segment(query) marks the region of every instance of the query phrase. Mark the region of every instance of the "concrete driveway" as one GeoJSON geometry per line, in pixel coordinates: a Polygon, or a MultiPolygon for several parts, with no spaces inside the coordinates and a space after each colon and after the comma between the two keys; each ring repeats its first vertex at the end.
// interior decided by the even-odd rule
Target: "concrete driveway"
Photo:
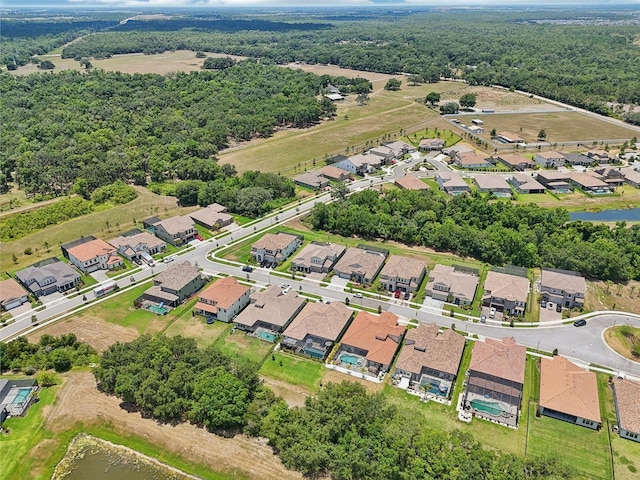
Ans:
{"type": "Polygon", "coordinates": [[[348,279],[340,278],[339,276],[335,275],[331,278],[331,284],[343,289],[344,289],[349,281],[348,279]]]}
{"type": "Polygon", "coordinates": [[[549,310],[548,306],[544,308],[540,307],[540,313],[539,322],[542,323],[553,321],[562,320],[562,313],[555,310],[556,306],[557,305],[553,304],[553,308],[549,310]]]}

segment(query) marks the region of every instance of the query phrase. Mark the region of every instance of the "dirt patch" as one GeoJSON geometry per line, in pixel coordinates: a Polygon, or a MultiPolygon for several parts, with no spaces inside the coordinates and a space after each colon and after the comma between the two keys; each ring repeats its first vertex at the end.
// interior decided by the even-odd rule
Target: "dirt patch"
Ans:
{"type": "Polygon", "coordinates": [[[179,424],[175,426],[160,424],[150,419],[142,418],[139,413],[129,413],[121,408],[119,399],[100,393],[96,388],[95,379],[90,372],[81,372],[69,375],[60,391],[56,403],[44,411],[45,427],[55,432],[61,432],[72,427],[79,422],[89,424],[93,423],[110,424],[115,430],[129,436],[133,431],[138,436],[166,450],[179,455],[188,461],[210,466],[214,470],[240,474],[259,479],[302,479],[301,474],[286,469],[262,439],[254,439],[239,435],[231,439],[222,438],[189,424],[179,424]]]}
{"type": "Polygon", "coordinates": [[[108,347],[117,341],[128,342],[136,339],[139,335],[137,330],[109,323],[96,317],[83,315],[79,317],[74,317],[51,325],[43,328],[28,336],[30,342],[38,342],[43,335],[47,334],[57,336],[68,333],[74,333],[80,341],[87,343],[100,352],[104,351],[108,347]]]}
{"type": "Polygon", "coordinates": [[[625,284],[614,284],[608,285],[602,281],[587,281],[587,294],[585,300],[585,306],[589,311],[602,310],[616,310],[630,312],[640,312],[640,281],[630,281],[625,284]]]}
{"type": "Polygon", "coordinates": [[[324,374],[322,381],[323,385],[330,383],[340,383],[344,381],[348,381],[355,382],[362,384],[366,388],[368,392],[373,393],[379,392],[383,390],[384,384],[382,383],[374,383],[370,381],[349,376],[331,369],[327,369],[324,374]]]}
{"type": "Polygon", "coordinates": [[[289,407],[300,407],[304,406],[307,397],[311,396],[311,393],[306,389],[300,386],[295,386],[288,383],[265,376],[261,376],[263,383],[271,389],[275,394],[275,395],[280,397],[286,402],[289,407]]]}
{"type": "Polygon", "coordinates": [[[619,338],[614,332],[614,328],[610,327],[605,330],[604,334],[604,338],[609,347],[610,347],[617,353],[625,358],[635,362],[639,362],[639,359],[631,354],[631,344],[628,340],[619,338]]]}

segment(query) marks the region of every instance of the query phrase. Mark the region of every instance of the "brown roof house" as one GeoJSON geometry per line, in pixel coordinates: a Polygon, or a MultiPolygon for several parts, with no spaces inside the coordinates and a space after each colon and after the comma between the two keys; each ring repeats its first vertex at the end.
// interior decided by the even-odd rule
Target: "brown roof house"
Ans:
{"type": "Polygon", "coordinates": [[[496,310],[514,315],[524,315],[530,287],[530,282],[528,278],[494,271],[488,271],[484,285],[483,305],[496,308],[496,310]]]}
{"type": "Polygon", "coordinates": [[[454,163],[461,168],[466,169],[473,169],[488,168],[493,166],[493,165],[488,158],[473,152],[465,153],[454,156],[454,163]]]}
{"type": "Polygon", "coordinates": [[[525,144],[525,140],[518,135],[512,132],[507,131],[503,131],[498,133],[495,138],[505,143],[514,144],[525,144]]]}
{"type": "Polygon", "coordinates": [[[208,323],[212,323],[216,320],[228,323],[249,304],[250,298],[250,288],[241,284],[233,277],[225,277],[216,281],[201,293],[194,308],[196,314],[204,316],[208,323]]]}
{"type": "Polygon", "coordinates": [[[547,269],[543,268],[540,281],[540,290],[545,300],[562,306],[566,308],[583,307],[586,291],[586,280],[580,273],[571,271],[554,269],[547,269]]]}
{"type": "Polygon", "coordinates": [[[197,232],[194,226],[193,220],[188,216],[175,216],[156,223],[152,226],[154,233],[157,237],[174,246],[180,246],[187,243],[195,238],[197,232]]]}
{"type": "Polygon", "coordinates": [[[184,262],[175,265],[159,274],[154,279],[154,286],[146,290],[141,297],[135,300],[135,305],[139,307],[147,307],[148,304],[156,304],[168,307],[174,307],[192,295],[203,287],[206,281],[205,277],[200,272],[198,267],[188,262],[184,262]]]}
{"type": "Polygon", "coordinates": [[[335,343],[343,334],[352,317],[354,312],[342,303],[334,302],[327,304],[320,302],[316,303],[307,303],[303,309],[290,324],[284,332],[281,346],[294,352],[322,360],[326,358],[335,343]]]}
{"type": "Polygon", "coordinates": [[[623,176],[626,183],[628,183],[636,188],[640,188],[640,171],[636,170],[632,168],[626,168],[621,170],[623,176]]]}
{"type": "Polygon", "coordinates": [[[479,276],[469,271],[453,266],[447,266],[438,264],[429,272],[429,279],[426,288],[426,294],[438,300],[444,301],[458,305],[468,305],[472,303],[479,283],[479,276]]]}
{"type": "Polygon", "coordinates": [[[255,242],[251,247],[250,255],[259,263],[266,262],[280,263],[287,259],[301,244],[303,240],[303,237],[285,233],[279,232],[277,233],[268,233],[255,242]]]}
{"type": "Polygon", "coordinates": [[[380,283],[385,290],[392,292],[399,291],[412,293],[416,291],[424,278],[426,271],[426,263],[417,259],[395,255],[392,255],[382,269],[380,273],[380,283]]]}
{"type": "Polygon", "coordinates": [[[437,173],[435,178],[441,190],[445,191],[447,194],[454,195],[471,192],[470,186],[466,183],[460,175],[454,172],[443,172],[441,171],[437,173]]]}
{"type": "Polygon", "coordinates": [[[333,267],[336,261],[342,256],[346,249],[343,245],[327,243],[313,241],[307,245],[292,259],[291,264],[292,269],[307,273],[315,272],[316,273],[328,273],[333,267]]]}
{"type": "Polygon", "coordinates": [[[564,357],[556,356],[551,359],[542,357],[541,361],[539,413],[560,420],[593,429],[600,429],[601,421],[596,374],[585,370],[574,364],[564,357]]]}
{"type": "Polygon", "coordinates": [[[317,170],[318,174],[330,180],[335,181],[344,181],[350,179],[349,172],[339,168],[337,168],[331,165],[327,165],[317,170]]]}
{"type": "Polygon", "coordinates": [[[470,411],[476,416],[507,425],[513,427],[517,426],[523,390],[526,358],[526,346],[518,345],[513,337],[506,337],[499,341],[487,338],[485,342],[475,342],[470,365],[468,372],[467,385],[463,404],[465,409],[470,411]]]}
{"type": "Polygon", "coordinates": [[[515,188],[518,193],[527,194],[544,194],[546,190],[545,186],[540,183],[531,176],[527,174],[523,173],[518,173],[520,174],[515,174],[509,179],[509,183],[515,188]]]}
{"type": "Polygon", "coordinates": [[[371,284],[382,267],[386,257],[386,254],[361,248],[349,247],[343,255],[334,266],[334,272],[338,277],[348,279],[357,283],[364,284],[371,284]]]}
{"type": "Polygon", "coordinates": [[[613,390],[618,426],[618,432],[621,437],[634,441],[640,442],[640,383],[633,382],[627,379],[614,378],[613,383],[613,390]]]}
{"type": "Polygon", "coordinates": [[[123,265],[123,259],[117,255],[117,249],[100,239],[96,239],[67,249],[68,256],[70,263],[74,265],[84,273],[90,273],[100,269],[105,270],[111,270],[123,265]]]}
{"type": "Polygon", "coordinates": [[[273,342],[278,334],[282,333],[305,305],[306,300],[295,291],[286,292],[276,285],[271,285],[263,291],[255,293],[251,297],[249,306],[235,318],[234,325],[239,329],[253,334],[264,340],[273,342]]]}
{"type": "Polygon", "coordinates": [[[217,230],[233,223],[233,216],[227,213],[227,208],[216,203],[213,203],[204,208],[191,213],[188,216],[196,223],[210,230],[217,230]]]}
{"type": "Polygon", "coordinates": [[[341,345],[335,361],[345,367],[358,369],[362,371],[366,370],[370,374],[377,376],[381,373],[387,372],[401,343],[406,326],[398,325],[398,317],[390,312],[384,312],[380,315],[375,315],[365,311],[360,311],[341,339],[341,345]]]}
{"type": "Polygon", "coordinates": [[[0,307],[4,310],[10,310],[20,306],[28,301],[28,291],[14,279],[10,278],[5,280],[0,281],[0,307]]]}
{"type": "Polygon", "coordinates": [[[294,183],[304,187],[316,190],[321,189],[327,187],[330,183],[329,179],[324,176],[320,175],[319,171],[314,170],[305,172],[295,176],[293,179],[294,183]]]}
{"type": "Polygon", "coordinates": [[[512,193],[511,187],[503,176],[491,173],[492,174],[477,175],[474,180],[480,193],[492,193],[497,197],[510,197],[512,193]]]}
{"type": "Polygon", "coordinates": [[[615,192],[615,186],[605,181],[601,175],[599,175],[595,172],[571,172],[569,181],[584,191],[591,194],[607,194],[615,192]]]}
{"type": "Polygon", "coordinates": [[[528,168],[535,168],[535,162],[527,158],[522,155],[516,154],[501,154],[497,156],[497,161],[507,166],[512,170],[523,171],[528,168]]]}
{"type": "Polygon", "coordinates": [[[418,147],[420,151],[438,151],[443,149],[445,145],[445,141],[440,139],[421,139],[419,143],[419,147],[418,147]]]}
{"type": "Polygon", "coordinates": [[[408,330],[405,336],[404,345],[399,355],[395,365],[397,373],[410,379],[410,386],[417,390],[421,388],[428,394],[443,397],[450,396],[453,383],[457,375],[465,344],[465,337],[448,328],[440,333],[438,325],[430,323],[420,323],[417,328],[408,330]]]}
{"type": "Polygon", "coordinates": [[[536,163],[540,166],[544,168],[555,168],[564,166],[566,161],[566,157],[561,153],[554,151],[549,151],[547,152],[543,152],[537,153],[534,159],[536,163]]]}
{"type": "Polygon", "coordinates": [[[394,181],[395,185],[402,189],[413,190],[426,190],[430,188],[428,185],[419,179],[411,175],[405,174],[405,176],[398,178],[394,181]]]}

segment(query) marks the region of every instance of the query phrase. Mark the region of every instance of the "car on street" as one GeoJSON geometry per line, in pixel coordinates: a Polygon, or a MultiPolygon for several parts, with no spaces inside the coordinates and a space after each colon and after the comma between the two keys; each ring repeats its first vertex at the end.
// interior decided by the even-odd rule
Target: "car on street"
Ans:
{"type": "Polygon", "coordinates": [[[576,320],[573,324],[575,327],[579,327],[587,325],[586,324],[586,320],[584,319],[578,319],[580,320],[576,320]]]}
{"type": "Polygon", "coordinates": [[[363,298],[363,295],[360,293],[355,293],[354,296],[356,298],[363,298]]]}
{"type": "Polygon", "coordinates": [[[172,257],[167,257],[163,259],[163,263],[169,263],[175,260],[174,259],[173,257],[172,257]]]}
{"type": "Polygon", "coordinates": [[[484,315],[481,315],[480,320],[481,323],[485,323],[486,321],[486,315],[482,314],[484,315]]]}
{"type": "Polygon", "coordinates": [[[242,267],[242,271],[247,272],[252,272],[253,270],[254,269],[250,266],[246,265],[242,267]]]}

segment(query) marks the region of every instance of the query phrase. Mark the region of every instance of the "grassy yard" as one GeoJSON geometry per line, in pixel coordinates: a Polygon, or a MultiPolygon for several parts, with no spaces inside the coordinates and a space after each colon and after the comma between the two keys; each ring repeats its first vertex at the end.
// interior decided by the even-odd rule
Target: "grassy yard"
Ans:
{"type": "Polygon", "coordinates": [[[259,372],[260,374],[274,379],[286,382],[292,385],[302,386],[315,393],[319,390],[321,381],[325,372],[325,368],[322,363],[285,353],[278,352],[266,358],[259,372]]]}
{"type": "Polygon", "coordinates": [[[218,337],[214,343],[223,353],[233,357],[243,357],[258,364],[262,364],[266,357],[272,351],[274,344],[260,340],[255,337],[249,336],[242,332],[238,331],[232,334],[232,329],[228,328],[218,337]]]}
{"type": "Polygon", "coordinates": [[[204,318],[198,315],[194,316],[189,314],[182,316],[168,326],[164,332],[169,336],[175,336],[180,335],[186,337],[190,337],[195,339],[198,347],[203,348],[215,342],[221,336],[227,333],[233,325],[222,322],[216,322],[212,324],[207,324],[204,318]]]}

